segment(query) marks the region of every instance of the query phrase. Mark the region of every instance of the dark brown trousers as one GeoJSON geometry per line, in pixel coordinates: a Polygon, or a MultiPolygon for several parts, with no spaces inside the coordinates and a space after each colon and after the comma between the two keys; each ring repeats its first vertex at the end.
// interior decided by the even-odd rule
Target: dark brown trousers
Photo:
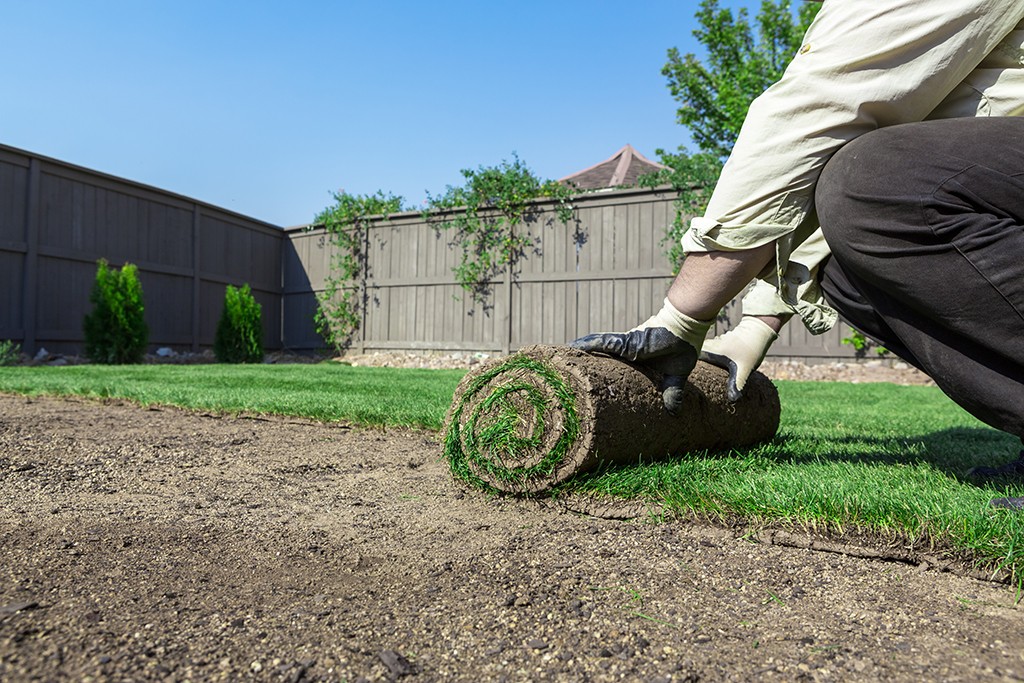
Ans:
{"type": "Polygon", "coordinates": [[[842,148],[827,164],[816,190],[816,205],[823,231],[833,253],[821,270],[825,297],[851,325],[929,375],[950,398],[985,423],[1018,436],[1024,436],[1024,118],[947,119],[889,127],[862,136],[842,148]]]}

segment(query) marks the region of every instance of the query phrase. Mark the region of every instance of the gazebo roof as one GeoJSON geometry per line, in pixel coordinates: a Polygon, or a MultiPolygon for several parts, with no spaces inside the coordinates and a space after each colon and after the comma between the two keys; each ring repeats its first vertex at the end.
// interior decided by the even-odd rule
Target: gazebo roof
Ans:
{"type": "Polygon", "coordinates": [[[608,159],[578,172],[559,179],[560,182],[582,190],[594,190],[636,185],[640,176],[667,168],[666,166],[648,159],[635,150],[631,145],[627,144],[608,159]]]}

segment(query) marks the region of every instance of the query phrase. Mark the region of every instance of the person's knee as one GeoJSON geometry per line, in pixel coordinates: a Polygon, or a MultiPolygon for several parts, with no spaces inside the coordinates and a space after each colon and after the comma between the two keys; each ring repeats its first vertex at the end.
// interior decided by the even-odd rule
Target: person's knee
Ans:
{"type": "Polygon", "coordinates": [[[864,214],[870,211],[870,205],[880,189],[885,187],[893,180],[884,178],[892,169],[890,150],[891,137],[884,128],[857,138],[840,148],[826,164],[818,181],[815,192],[815,205],[822,231],[833,250],[837,247],[857,241],[856,236],[862,228],[864,214]]]}

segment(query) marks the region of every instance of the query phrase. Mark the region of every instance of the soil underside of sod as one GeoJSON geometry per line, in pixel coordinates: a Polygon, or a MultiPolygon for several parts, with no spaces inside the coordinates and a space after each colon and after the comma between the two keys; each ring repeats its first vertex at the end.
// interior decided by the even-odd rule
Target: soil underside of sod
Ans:
{"type": "Polygon", "coordinates": [[[192,680],[494,680],[505,674],[510,680],[792,680],[796,678],[904,680],[1000,680],[1024,674],[1024,612],[1007,586],[899,562],[753,542],[737,530],[682,519],[657,524],[590,517],[551,501],[520,501],[481,494],[453,481],[435,433],[357,429],[286,419],[230,418],[123,404],[0,396],[0,679],[192,680]]]}

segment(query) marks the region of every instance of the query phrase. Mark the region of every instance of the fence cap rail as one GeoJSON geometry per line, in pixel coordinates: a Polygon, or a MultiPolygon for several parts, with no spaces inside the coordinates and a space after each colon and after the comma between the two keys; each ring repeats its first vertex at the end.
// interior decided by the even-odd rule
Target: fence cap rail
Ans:
{"type": "Polygon", "coordinates": [[[283,227],[220,206],[171,191],[115,175],[99,171],[0,143],[0,153],[12,156],[25,158],[27,162],[33,159],[37,160],[51,169],[60,169],[80,175],[84,175],[138,190],[153,195],[163,196],[189,206],[197,206],[202,210],[240,219],[250,223],[255,223],[279,232],[285,231],[283,227]]]}

